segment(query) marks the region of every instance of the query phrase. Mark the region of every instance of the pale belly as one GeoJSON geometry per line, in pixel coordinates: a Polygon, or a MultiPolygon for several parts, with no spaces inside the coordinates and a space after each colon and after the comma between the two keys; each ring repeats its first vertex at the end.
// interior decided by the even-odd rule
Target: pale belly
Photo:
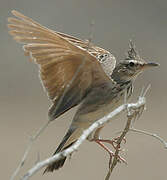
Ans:
{"type": "Polygon", "coordinates": [[[75,117],[77,118],[73,121],[73,125],[74,124],[81,127],[85,129],[87,128],[93,123],[107,115],[118,107],[124,103],[124,96],[118,96],[118,97],[113,99],[110,101],[103,104],[98,105],[96,109],[93,111],[88,112],[83,114],[78,114],[80,115],[75,117]]]}
{"type": "MultiPolygon", "coordinates": [[[[72,125],[85,129],[89,127],[93,123],[107,115],[114,110],[124,103],[125,95],[126,88],[124,88],[117,93],[112,89],[111,88],[111,92],[109,88],[108,89],[104,89],[99,91],[96,91],[93,95],[93,93],[88,97],[88,101],[86,101],[81,105],[76,114],[73,120],[72,125]]],[[[132,93],[132,89],[134,89],[129,86],[127,94],[128,99],[132,93]]]]}
{"type": "Polygon", "coordinates": [[[107,115],[118,107],[124,103],[124,99],[122,96],[121,98],[117,98],[113,100],[112,101],[112,102],[105,104],[101,105],[98,109],[92,112],[90,112],[86,114],[85,113],[83,118],[87,121],[88,120],[91,124],[101,118],[102,118],[107,115]]]}

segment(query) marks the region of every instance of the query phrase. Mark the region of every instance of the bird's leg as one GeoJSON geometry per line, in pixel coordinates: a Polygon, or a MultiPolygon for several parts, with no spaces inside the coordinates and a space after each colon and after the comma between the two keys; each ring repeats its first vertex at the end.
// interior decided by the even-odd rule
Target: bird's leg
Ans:
{"type": "MultiPolygon", "coordinates": [[[[98,144],[109,153],[110,157],[109,163],[109,167],[110,167],[112,160],[112,159],[115,155],[109,148],[102,143],[103,142],[107,142],[111,144],[112,142],[113,144],[112,140],[109,140],[97,139],[92,140],[94,141],[98,144]]],[[[118,158],[119,162],[123,162],[123,163],[127,164],[125,159],[118,155],[118,158]]],[[[115,149],[117,148],[114,146],[112,146],[116,148],[115,149]]]]}
{"type": "MultiPolygon", "coordinates": [[[[116,137],[116,138],[109,140],[111,139],[98,139],[102,142],[104,142],[112,145],[114,149],[120,148],[119,146],[118,148],[118,141],[120,137],[116,137]]],[[[126,139],[124,137],[123,139],[124,145],[126,143],[126,139]]],[[[122,149],[120,149],[120,150],[121,150],[122,149]]]]}
{"type": "MultiPolygon", "coordinates": [[[[106,143],[108,143],[112,145],[115,150],[119,149],[118,150],[120,151],[120,145],[119,147],[117,142],[119,138],[120,137],[116,138],[112,139],[113,140],[105,139],[101,139],[100,136],[100,131],[101,131],[103,127],[101,127],[97,129],[94,134],[92,139],[88,139],[95,142],[98,144],[109,153],[110,157],[109,163],[109,167],[111,165],[112,159],[115,155],[108,147],[103,144],[103,142],[106,143]]],[[[122,162],[127,164],[125,159],[118,155],[118,161],[121,162],[122,162]]],[[[125,138],[124,141],[125,142],[126,142],[125,138]]]]}
{"type": "Polygon", "coordinates": [[[116,143],[115,139],[112,140],[108,139],[97,139],[101,142],[104,142],[112,145],[112,146],[115,150],[117,147],[117,145],[115,145],[116,143]]]}
{"type": "MultiPolygon", "coordinates": [[[[92,139],[98,139],[99,141],[107,143],[112,145],[114,149],[120,148],[119,146],[118,148],[118,143],[117,143],[119,138],[121,137],[117,137],[111,140],[109,139],[100,139],[100,131],[101,131],[103,127],[98,128],[95,132],[93,137],[95,137],[92,139]]],[[[126,139],[124,137],[123,139],[124,143],[126,143],[126,139]]]]}
{"type": "Polygon", "coordinates": [[[112,159],[114,155],[114,153],[106,146],[99,140],[95,140],[96,143],[98,144],[109,153],[110,157],[109,162],[109,168],[110,168],[112,161],[112,159]]]}

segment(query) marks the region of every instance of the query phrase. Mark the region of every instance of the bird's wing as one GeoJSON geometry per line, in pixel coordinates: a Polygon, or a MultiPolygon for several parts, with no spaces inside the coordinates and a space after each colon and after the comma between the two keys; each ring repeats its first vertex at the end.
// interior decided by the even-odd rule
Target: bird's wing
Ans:
{"type": "Polygon", "coordinates": [[[116,59],[113,54],[108,51],[89,42],[89,40],[82,40],[78,38],[59,32],[55,32],[57,33],[67,40],[72,43],[78,47],[84,49],[82,50],[87,50],[90,54],[96,57],[97,59],[101,64],[103,69],[108,76],[110,78],[114,68],[115,68],[116,63],[116,59]],[[89,44],[89,49],[87,48],[88,46],[89,44]]]}
{"type": "MultiPolygon", "coordinates": [[[[57,33],[61,36],[77,46],[77,47],[82,48],[82,49],[87,50],[88,44],[89,44],[89,40],[82,40],[78,38],[74,37],[70,35],[68,35],[64,33],[60,32],[55,32],[57,33]]],[[[110,53],[110,52],[106,50],[94,45],[91,43],[89,48],[88,51],[89,52],[93,55],[97,57],[97,56],[101,54],[108,53],[106,54],[110,53]]]]}
{"type": "Polygon", "coordinates": [[[20,13],[16,11],[12,11],[13,15],[18,18],[8,17],[8,26],[10,30],[9,33],[13,36],[15,40],[24,44],[23,48],[26,54],[39,65],[40,71],[40,76],[43,84],[48,94],[49,98],[53,101],[54,105],[50,108],[50,116],[52,120],[57,117],[67,110],[81,102],[81,101],[89,90],[93,84],[102,82],[110,80],[106,75],[100,64],[95,57],[90,53],[84,49],[78,47],[74,44],[70,42],[67,38],[63,37],[57,33],[43,26],[29,18],[20,13]],[[58,108],[56,107],[58,102],[58,108]]]}

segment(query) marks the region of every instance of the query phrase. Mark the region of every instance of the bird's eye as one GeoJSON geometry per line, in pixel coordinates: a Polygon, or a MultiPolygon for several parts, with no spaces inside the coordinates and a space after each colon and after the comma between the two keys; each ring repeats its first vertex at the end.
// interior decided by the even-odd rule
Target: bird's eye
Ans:
{"type": "Polygon", "coordinates": [[[100,62],[104,62],[108,56],[108,54],[102,54],[98,56],[98,58],[100,62]]]}
{"type": "Polygon", "coordinates": [[[134,62],[130,62],[129,65],[131,67],[133,67],[135,65],[134,62]]]}
{"type": "Polygon", "coordinates": [[[103,54],[99,56],[100,59],[104,58],[104,54],[103,54]]]}

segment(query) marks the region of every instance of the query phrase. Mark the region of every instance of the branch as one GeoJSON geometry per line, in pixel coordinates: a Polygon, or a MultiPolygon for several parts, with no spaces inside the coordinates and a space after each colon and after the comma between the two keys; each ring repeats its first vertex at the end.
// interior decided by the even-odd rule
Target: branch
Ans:
{"type": "Polygon", "coordinates": [[[119,158],[120,146],[125,137],[129,130],[132,120],[134,117],[134,115],[133,114],[129,114],[128,117],[128,119],[125,127],[124,130],[121,135],[117,141],[117,144],[116,149],[114,154],[114,158],[110,166],[110,168],[105,179],[105,180],[109,180],[110,176],[118,162],[119,162],[119,158]]]}
{"type": "Polygon", "coordinates": [[[162,138],[156,134],[154,133],[152,133],[145,131],[137,129],[136,129],[132,127],[132,128],[129,129],[130,131],[135,132],[146,135],[153,137],[160,141],[164,146],[165,149],[167,149],[167,141],[166,141],[162,138]]]}
{"type": "Polygon", "coordinates": [[[33,145],[33,144],[36,140],[41,134],[48,126],[51,121],[49,121],[46,123],[40,128],[39,129],[34,135],[35,136],[30,137],[30,139],[26,149],[22,158],[18,166],[12,175],[10,179],[10,180],[14,180],[14,179],[17,175],[21,169],[24,165],[30,151],[33,145]]]}
{"type": "Polygon", "coordinates": [[[57,161],[63,157],[68,157],[66,156],[70,155],[79,148],[79,147],[83,142],[89,135],[90,134],[97,128],[106,123],[109,123],[111,119],[112,118],[128,108],[130,110],[134,110],[139,108],[145,105],[146,99],[145,101],[145,97],[139,97],[138,101],[135,103],[128,104],[124,104],[119,107],[112,112],[110,113],[106,116],[100,119],[91,125],[87,130],[83,131],[83,133],[77,141],[69,148],[59,153],[58,153],[51,157],[36,164],[33,168],[29,169],[29,171],[20,179],[23,180],[27,180],[41,169],[46,166],[56,161],[57,161]]]}
{"type": "MultiPolygon", "coordinates": [[[[111,159],[110,158],[109,166],[109,170],[106,177],[105,176],[105,180],[109,180],[110,177],[113,170],[117,164],[122,159],[119,155],[120,149],[121,144],[123,140],[126,142],[125,137],[126,135],[130,130],[131,125],[133,121],[131,120],[134,120],[139,119],[143,112],[145,108],[145,104],[143,104],[136,108],[135,109],[129,105],[127,105],[127,115],[128,121],[127,119],[126,125],[124,129],[119,138],[117,138],[116,144],[118,145],[115,147],[115,151],[113,160],[111,159]]],[[[144,98],[146,95],[151,86],[150,84],[145,88],[143,87],[139,97],[139,99],[142,98],[144,98]]],[[[124,99],[125,105],[127,101],[127,91],[125,91],[125,95],[124,99]]],[[[126,164],[126,161],[125,162],[126,164]]]]}

